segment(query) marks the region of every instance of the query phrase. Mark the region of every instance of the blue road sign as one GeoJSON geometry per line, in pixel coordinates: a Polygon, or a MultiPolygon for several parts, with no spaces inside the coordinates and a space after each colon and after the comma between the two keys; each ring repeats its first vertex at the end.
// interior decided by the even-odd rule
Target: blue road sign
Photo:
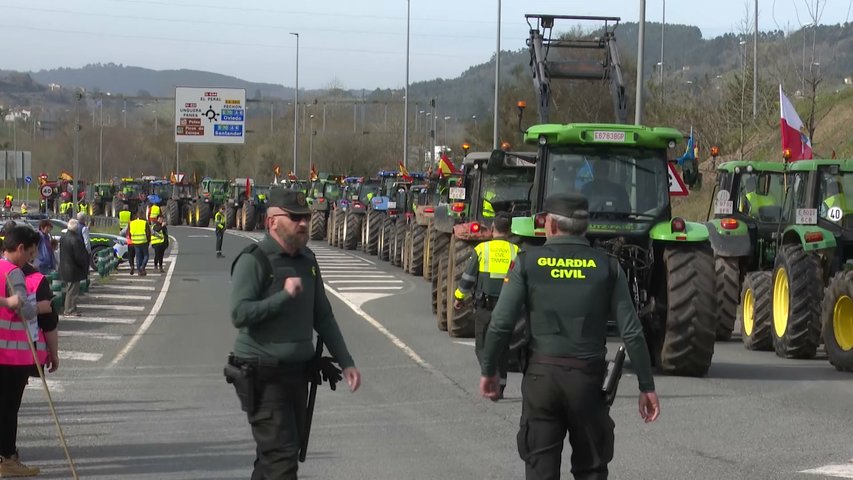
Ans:
{"type": "Polygon", "coordinates": [[[32,181],[32,177],[30,176],[26,176],[25,179],[25,183],[30,184],[32,181]]]}

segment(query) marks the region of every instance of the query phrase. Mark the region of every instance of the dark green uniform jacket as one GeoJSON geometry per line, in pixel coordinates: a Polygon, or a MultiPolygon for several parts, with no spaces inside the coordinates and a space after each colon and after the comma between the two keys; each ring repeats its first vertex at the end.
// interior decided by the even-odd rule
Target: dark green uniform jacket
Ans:
{"type": "Polygon", "coordinates": [[[654,387],[650,360],[641,325],[630,297],[625,274],[605,252],[590,246],[586,238],[566,236],[548,238],[544,246],[531,248],[526,252],[520,252],[506,280],[495,308],[486,338],[482,374],[489,377],[495,375],[497,354],[506,348],[517,320],[520,307],[525,304],[528,309],[532,336],[531,349],[539,354],[591,360],[604,360],[606,353],[606,322],[614,316],[637,374],[641,391],[653,391],[654,387]]]}
{"type": "Polygon", "coordinates": [[[314,356],[313,330],[318,332],[334,358],[343,368],[354,367],[354,362],[348,351],[325,292],[318,264],[312,251],[305,246],[294,256],[286,255],[275,240],[267,234],[259,244],[261,251],[267,255],[273,268],[274,277],[271,281],[263,278],[263,270],[257,259],[251,254],[242,254],[236,261],[232,275],[231,314],[233,325],[239,329],[233,350],[237,357],[246,358],[254,357],[283,362],[307,362],[314,356]],[[293,268],[302,281],[303,291],[293,299],[284,289],[284,273],[287,267],[293,268]],[[264,285],[270,285],[263,291],[264,285]]]}

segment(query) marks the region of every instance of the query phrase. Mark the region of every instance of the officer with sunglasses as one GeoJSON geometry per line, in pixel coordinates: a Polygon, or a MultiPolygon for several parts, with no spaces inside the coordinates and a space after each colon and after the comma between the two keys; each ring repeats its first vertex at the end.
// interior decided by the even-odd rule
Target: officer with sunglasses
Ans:
{"type": "Polygon", "coordinates": [[[307,420],[306,402],[309,370],[316,353],[312,335],[317,332],[336,363],[340,365],[351,392],[359,388],[361,377],[348,350],[325,292],[318,263],[308,246],[310,211],[303,192],[289,189],[272,189],[269,195],[266,221],[267,232],[262,241],[243,250],[232,265],[231,318],[238,332],[229,364],[249,374],[248,382],[234,381],[238,396],[247,415],[258,449],[252,478],[283,479],[296,478],[300,446],[307,420]]]}

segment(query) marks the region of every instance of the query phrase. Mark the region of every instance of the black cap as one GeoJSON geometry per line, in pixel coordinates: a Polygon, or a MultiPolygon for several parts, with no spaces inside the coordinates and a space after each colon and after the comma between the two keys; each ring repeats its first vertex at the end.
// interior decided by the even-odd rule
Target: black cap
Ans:
{"type": "Polygon", "coordinates": [[[544,208],[545,212],[571,218],[588,218],[588,200],[583,194],[573,193],[559,193],[552,195],[545,199],[544,208]]]}
{"type": "Polygon", "coordinates": [[[305,196],[303,192],[295,190],[279,188],[270,189],[267,202],[267,207],[277,207],[294,214],[309,214],[310,210],[305,196]]]}

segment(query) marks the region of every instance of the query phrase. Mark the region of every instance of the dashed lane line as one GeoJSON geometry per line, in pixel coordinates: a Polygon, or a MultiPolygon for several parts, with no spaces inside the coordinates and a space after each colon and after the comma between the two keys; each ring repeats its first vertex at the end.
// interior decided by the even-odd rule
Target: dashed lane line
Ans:
{"type": "Polygon", "coordinates": [[[100,339],[105,340],[120,340],[122,335],[108,334],[96,332],[80,331],[72,331],[60,330],[57,332],[59,337],[83,337],[100,339]]]}
{"type": "Polygon", "coordinates": [[[102,358],[103,354],[99,353],[93,353],[72,351],[62,350],[60,348],[59,355],[60,360],[76,360],[92,362],[96,362],[102,358]]]}
{"type": "Polygon", "coordinates": [[[142,291],[154,291],[156,287],[152,286],[145,286],[127,285],[107,284],[98,285],[98,291],[103,289],[108,290],[119,290],[142,291]]]}
{"type": "Polygon", "coordinates": [[[120,305],[98,304],[78,304],[78,307],[82,309],[103,309],[107,310],[130,311],[141,311],[145,310],[146,306],[126,305],[120,305]]]}
{"type": "Polygon", "coordinates": [[[801,471],[800,473],[828,476],[838,478],[844,478],[853,479],[853,459],[844,464],[836,464],[823,466],[818,468],[801,471]]]}
{"type": "Polygon", "coordinates": [[[60,316],[61,322],[74,322],[95,323],[118,324],[135,324],[136,319],[105,317],[81,316],[60,316]]]}
{"type": "Polygon", "coordinates": [[[152,296],[148,295],[140,295],[118,294],[105,294],[97,293],[95,294],[86,294],[87,298],[114,299],[140,300],[150,300],[152,296]]]}

